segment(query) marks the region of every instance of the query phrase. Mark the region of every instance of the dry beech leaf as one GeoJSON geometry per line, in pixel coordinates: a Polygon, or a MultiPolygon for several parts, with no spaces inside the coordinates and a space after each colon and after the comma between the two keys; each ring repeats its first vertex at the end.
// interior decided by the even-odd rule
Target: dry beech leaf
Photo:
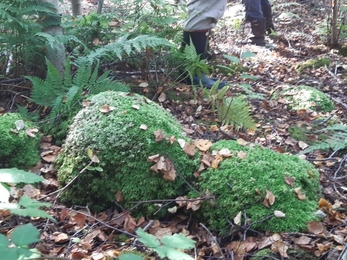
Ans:
{"type": "Polygon", "coordinates": [[[192,157],[194,156],[196,151],[195,150],[195,145],[190,143],[186,143],[183,149],[184,151],[188,156],[192,157]]]}
{"type": "Polygon", "coordinates": [[[239,151],[237,154],[238,158],[242,159],[246,159],[247,157],[247,153],[243,152],[244,151],[239,151]]]}
{"type": "Polygon", "coordinates": [[[285,217],[285,213],[284,213],[281,211],[275,210],[274,213],[275,217],[280,218],[284,218],[285,217]]]}
{"type": "Polygon", "coordinates": [[[217,153],[220,155],[224,157],[225,158],[233,157],[231,156],[233,155],[232,152],[227,148],[223,148],[217,153]]]}
{"type": "Polygon", "coordinates": [[[139,128],[142,130],[147,130],[148,128],[148,126],[144,124],[141,124],[139,128]]]}
{"type": "Polygon", "coordinates": [[[176,141],[176,140],[175,136],[172,136],[168,138],[169,143],[172,144],[176,141]]]}
{"type": "Polygon", "coordinates": [[[182,149],[185,147],[186,143],[187,142],[183,139],[177,139],[177,141],[182,149]]]}
{"type": "Polygon", "coordinates": [[[154,132],[155,138],[155,142],[158,142],[164,140],[166,137],[165,133],[160,129],[155,131],[154,132]]]}
{"type": "Polygon", "coordinates": [[[168,212],[172,214],[176,213],[177,211],[177,206],[175,206],[171,208],[168,208],[168,212]]]}
{"type": "Polygon", "coordinates": [[[241,225],[241,221],[242,213],[241,210],[234,218],[233,220],[236,225],[241,225]]]}
{"type": "Polygon", "coordinates": [[[196,200],[194,201],[189,201],[187,204],[187,209],[192,209],[193,211],[197,211],[200,207],[202,200],[196,200]]]}
{"type": "Polygon", "coordinates": [[[119,190],[118,192],[117,190],[116,197],[116,201],[118,202],[122,202],[123,200],[122,192],[119,190]]]}
{"type": "Polygon", "coordinates": [[[149,84],[146,82],[142,82],[144,83],[140,83],[139,86],[140,87],[144,88],[148,87],[149,84]]]}
{"type": "Polygon", "coordinates": [[[150,156],[147,158],[147,162],[158,162],[159,158],[160,158],[160,154],[158,154],[150,156]]]}
{"type": "Polygon", "coordinates": [[[217,154],[212,162],[211,167],[215,169],[217,169],[219,164],[219,163],[223,161],[223,156],[222,156],[218,154],[218,156],[217,154]]]}
{"type": "Polygon", "coordinates": [[[271,246],[271,250],[274,252],[278,252],[281,256],[283,258],[287,258],[289,257],[287,253],[287,251],[289,247],[282,241],[275,241],[271,246]]]}
{"type": "Polygon", "coordinates": [[[298,199],[304,201],[302,200],[306,200],[306,195],[301,192],[301,187],[297,187],[299,188],[295,188],[294,190],[297,195],[298,199]]]}
{"type": "Polygon", "coordinates": [[[244,146],[248,144],[248,142],[241,138],[239,138],[238,140],[237,138],[237,143],[240,145],[244,146]]]}
{"type": "Polygon", "coordinates": [[[318,221],[312,221],[307,224],[308,229],[310,233],[318,235],[319,234],[320,234],[324,231],[324,227],[322,223],[318,221]]]}
{"type": "Polygon", "coordinates": [[[294,178],[287,176],[285,176],[285,183],[292,187],[294,186],[294,178]]]}
{"type": "Polygon", "coordinates": [[[73,217],[73,218],[76,224],[80,229],[84,227],[86,219],[86,216],[83,214],[79,213],[77,214],[73,217]]]}
{"type": "Polygon", "coordinates": [[[271,191],[267,190],[266,193],[266,195],[263,202],[263,205],[268,208],[274,204],[275,200],[276,197],[275,197],[271,191]]]}
{"type": "Polygon", "coordinates": [[[38,133],[39,132],[38,129],[26,129],[25,131],[27,135],[31,137],[35,137],[36,135],[33,133],[38,133]]]}
{"type": "Polygon", "coordinates": [[[308,146],[309,145],[302,141],[299,141],[298,144],[299,147],[303,150],[307,148],[308,146]]]}
{"type": "Polygon", "coordinates": [[[53,234],[55,243],[64,243],[68,241],[69,240],[69,236],[66,234],[64,233],[56,232],[54,233],[53,234]]]}
{"type": "Polygon", "coordinates": [[[140,106],[138,105],[132,105],[132,108],[136,110],[139,110],[140,108],[140,106]]]}
{"type": "Polygon", "coordinates": [[[200,151],[205,152],[210,149],[211,145],[212,147],[212,142],[210,140],[198,139],[194,142],[195,145],[200,151]]]}
{"type": "Polygon", "coordinates": [[[115,107],[107,105],[104,105],[100,107],[99,110],[100,112],[104,113],[108,113],[116,109],[115,107]]]}
{"type": "Polygon", "coordinates": [[[160,103],[161,103],[165,101],[166,99],[166,94],[163,92],[159,95],[158,100],[160,103]]]}

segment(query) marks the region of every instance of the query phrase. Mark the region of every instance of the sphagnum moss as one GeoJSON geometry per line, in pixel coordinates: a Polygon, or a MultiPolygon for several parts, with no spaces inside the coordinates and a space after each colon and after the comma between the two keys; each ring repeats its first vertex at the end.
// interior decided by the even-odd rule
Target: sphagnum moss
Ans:
{"type": "Polygon", "coordinates": [[[217,169],[210,169],[203,173],[199,181],[200,191],[209,190],[216,198],[214,205],[205,201],[198,213],[207,224],[213,229],[218,231],[227,233],[230,229],[229,220],[231,221],[241,210],[242,216],[247,215],[247,223],[254,223],[260,221],[273,214],[275,210],[281,211],[285,214],[285,218],[279,218],[273,217],[265,221],[255,224],[250,228],[262,231],[269,230],[273,232],[290,231],[302,231],[306,229],[307,222],[316,219],[315,213],[320,195],[320,189],[318,173],[312,165],[296,156],[280,154],[266,148],[242,146],[233,141],[220,141],[212,146],[212,150],[219,150],[223,148],[228,148],[236,154],[232,157],[224,160],[217,169]],[[263,205],[263,201],[267,190],[272,192],[275,197],[275,203],[268,208],[263,205]],[[306,199],[301,201],[296,194],[295,189],[300,187],[306,199]],[[289,177],[294,179],[294,186],[292,187],[286,183],[285,178],[289,177]],[[237,151],[244,151],[247,156],[243,159],[237,156],[237,151]]]}
{"type": "MultiPolygon", "coordinates": [[[[116,194],[120,192],[123,200],[116,203],[126,208],[136,206],[131,202],[150,200],[171,199],[181,195],[185,195],[189,188],[179,175],[192,182],[194,172],[199,165],[199,154],[193,158],[188,157],[177,141],[171,144],[167,139],[156,142],[154,132],[161,129],[168,138],[173,136],[177,139],[179,138],[189,140],[182,134],[183,130],[180,124],[166,111],[158,105],[143,96],[110,91],[101,93],[92,97],[89,105],[80,111],[76,116],[68,134],[63,150],[57,161],[59,182],[63,187],[90,162],[87,152],[89,148],[99,157],[100,163],[93,166],[100,166],[103,171],[87,170],[63,193],[62,200],[77,205],[88,205],[93,209],[98,211],[115,205],[116,194]],[[147,157],[159,154],[172,161],[178,175],[174,181],[165,181],[163,177],[149,169],[154,164],[147,161],[147,157]],[[106,107],[110,108],[109,112],[99,111],[106,107]]],[[[138,213],[149,215],[157,211],[158,207],[150,203],[144,203],[135,209],[138,213]]]]}

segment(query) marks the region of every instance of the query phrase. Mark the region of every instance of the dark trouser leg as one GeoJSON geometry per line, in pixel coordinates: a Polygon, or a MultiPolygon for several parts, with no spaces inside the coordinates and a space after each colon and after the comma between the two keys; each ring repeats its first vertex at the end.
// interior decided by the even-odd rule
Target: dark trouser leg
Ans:
{"type": "Polygon", "coordinates": [[[265,26],[265,30],[267,34],[271,34],[272,31],[276,31],[275,30],[272,19],[272,10],[271,5],[267,4],[268,5],[261,5],[263,14],[266,20],[265,26]]]}
{"type": "MultiPolygon", "coordinates": [[[[183,48],[187,43],[188,45],[191,43],[193,44],[195,48],[198,55],[200,55],[200,59],[206,59],[207,55],[208,40],[209,32],[210,31],[196,31],[190,32],[184,31],[183,36],[183,48]]],[[[204,74],[200,75],[196,75],[193,79],[193,84],[202,85],[207,88],[211,88],[216,82],[216,80],[214,79],[209,78],[204,74]]],[[[227,84],[224,82],[220,82],[217,88],[221,88],[227,84]]]]}

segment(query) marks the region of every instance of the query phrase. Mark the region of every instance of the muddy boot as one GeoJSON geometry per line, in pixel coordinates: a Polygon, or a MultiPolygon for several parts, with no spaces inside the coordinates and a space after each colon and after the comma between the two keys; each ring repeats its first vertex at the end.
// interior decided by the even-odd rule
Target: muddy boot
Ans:
{"type": "Polygon", "coordinates": [[[264,46],[266,45],[265,38],[265,18],[261,18],[256,20],[251,20],[251,28],[253,36],[254,37],[250,37],[250,43],[259,46],[264,46]]]}
{"type": "MultiPolygon", "coordinates": [[[[183,47],[191,42],[194,46],[198,55],[200,55],[201,60],[202,59],[206,59],[207,55],[208,40],[209,32],[210,31],[197,31],[189,32],[185,31],[183,34],[183,47]]],[[[193,82],[190,83],[200,86],[201,85],[207,88],[210,88],[216,83],[217,79],[215,78],[210,78],[205,75],[206,74],[201,74],[201,75],[193,77],[193,82]]],[[[219,82],[218,88],[220,89],[226,85],[227,85],[227,82],[219,82]]]]}
{"type": "Polygon", "coordinates": [[[268,35],[269,35],[273,32],[275,32],[275,30],[272,18],[272,10],[271,5],[264,5],[260,6],[262,7],[263,16],[264,16],[266,21],[265,24],[265,30],[267,34],[268,35]]]}

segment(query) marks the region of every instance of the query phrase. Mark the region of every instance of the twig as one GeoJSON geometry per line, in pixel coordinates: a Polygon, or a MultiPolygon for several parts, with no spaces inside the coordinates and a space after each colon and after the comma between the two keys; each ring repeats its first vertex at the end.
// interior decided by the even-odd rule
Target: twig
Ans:
{"type": "Polygon", "coordinates": [[[225,255],[224,255],[222,250],[219,244],[216,239],[210,231],[204,224],[200,223],[198,224],[203,227],[210,235],[212,239],[218,248],[222,257],[222,259],[225,259],[225,255]]]}
{"type": "Polygon", "coordinates": [[[105,226],[118,232],[123,233],[129,236],[137,238],[137,236],[128,232],[127,231],[116,228],[110,225],[109,225],[103,221],[102,221],[95,217],[89,214],[79,211],[73,210],[74,209],[70,209],[68,210],[72,211],[85,215],[85,216],[90,218],[105,226]]]}
{"type": "Polygon", "coordinates": [[[337,259],[338,260],[345,260],[347,257],[346,258],[347,250],[347,242],[344,246],[344,247],[342,251],[339,255],[337,259]]]}
{"type": "Polygon", "coordinates": [[[55,194],[58,193],[58,194],[55,200],[56,202],[56,200],[64,190],[65,190],[81,175],[93,162],[94,161],[90,161],[89,164],[82,169],[69,183],[62,188],[55,191],[51,193],[49,193],[49,194],[38,199],[39,200],[41,200],[45,198],[55,194]]]}

